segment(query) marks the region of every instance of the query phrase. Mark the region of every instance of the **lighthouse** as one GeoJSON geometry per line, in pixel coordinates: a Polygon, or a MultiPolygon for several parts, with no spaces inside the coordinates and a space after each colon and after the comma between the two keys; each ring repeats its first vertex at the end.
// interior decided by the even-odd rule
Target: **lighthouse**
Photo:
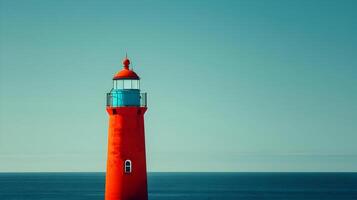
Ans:
{"type": "Polygon", "coordinates": [[[126,57],[123,62],[123,67],[113,78],[113,87],[107,95],[107,103],[106,110],[109,115],[108,144],[105,195],[105,200],[148,200],[147,183],[146,156],[145,147],[144,115],[147,109],[147,105],[146,101],[147,97],[146,93],[140,93],[140,78],[133,70],[129,68],[130,60],[126,57]]]}

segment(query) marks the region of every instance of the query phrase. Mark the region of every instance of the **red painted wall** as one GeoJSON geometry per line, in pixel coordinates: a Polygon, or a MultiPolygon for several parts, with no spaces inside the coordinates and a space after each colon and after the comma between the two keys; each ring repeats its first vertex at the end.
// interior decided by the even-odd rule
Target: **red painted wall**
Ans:
{"type": "Polygon", "coordinates": [[[105,200],[148,200],[146,162],[145,147],[144,114],[147,109],[146,107],[107,107],[107,111],[109,115],[108,147],[107,168],[106,177],[105,200]],[[132,164],[132,172],[128,174],[124,172],[124,164],[125,160],[131,160],[132,164]]]}

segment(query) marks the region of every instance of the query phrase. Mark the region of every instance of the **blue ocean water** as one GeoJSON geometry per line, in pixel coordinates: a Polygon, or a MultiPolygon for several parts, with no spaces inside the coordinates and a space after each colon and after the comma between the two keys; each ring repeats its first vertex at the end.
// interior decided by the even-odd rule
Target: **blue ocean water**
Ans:
{"type": "MultiPolygon", "coordinates": [[[[256,200],[260,199],[271,200],[357,200],[357,173],[149,173],[148,177],[149,185],[149,200],[213,200],[217,199],[222,200],[256,200]]],[[[83,199],[90,200],[102,200],[104,196],[104,187],[105,173],[0,173],[0,200],[79,200],[83,199]]]]}

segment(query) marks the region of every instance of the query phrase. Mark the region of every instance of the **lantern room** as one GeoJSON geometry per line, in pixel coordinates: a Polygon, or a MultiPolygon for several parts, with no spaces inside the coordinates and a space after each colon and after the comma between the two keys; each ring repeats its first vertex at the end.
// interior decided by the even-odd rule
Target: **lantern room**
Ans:
{"type": "Polygon", "coordinates": [[[113,78],[113,87],[111,91],[107,95],[107,106],[115,107],[132,106],[146,106],[146,93],[140,94],[140,78],[133,70],[129,68],[130,62],[129,58],[125,58],[123,62],[123,69],[116,74],[113,78]]]}

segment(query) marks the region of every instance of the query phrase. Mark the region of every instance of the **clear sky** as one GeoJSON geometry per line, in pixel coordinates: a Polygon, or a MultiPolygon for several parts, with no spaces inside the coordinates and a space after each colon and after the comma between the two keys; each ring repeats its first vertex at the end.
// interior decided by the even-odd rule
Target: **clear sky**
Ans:
{"type": "Polygon", "coordinates": [[[105,94],[110,91],[113,74],[122,68],[121,62],[127,51],[135,71],[142,77],[142,90],[148,92],[148,111],[145,116],[148,166],[148,171],[357,171],[357,1],[264,1],[104,1],[0,0],[0,171],[105,171],[108,118],[105,108],[105,94]]]}

